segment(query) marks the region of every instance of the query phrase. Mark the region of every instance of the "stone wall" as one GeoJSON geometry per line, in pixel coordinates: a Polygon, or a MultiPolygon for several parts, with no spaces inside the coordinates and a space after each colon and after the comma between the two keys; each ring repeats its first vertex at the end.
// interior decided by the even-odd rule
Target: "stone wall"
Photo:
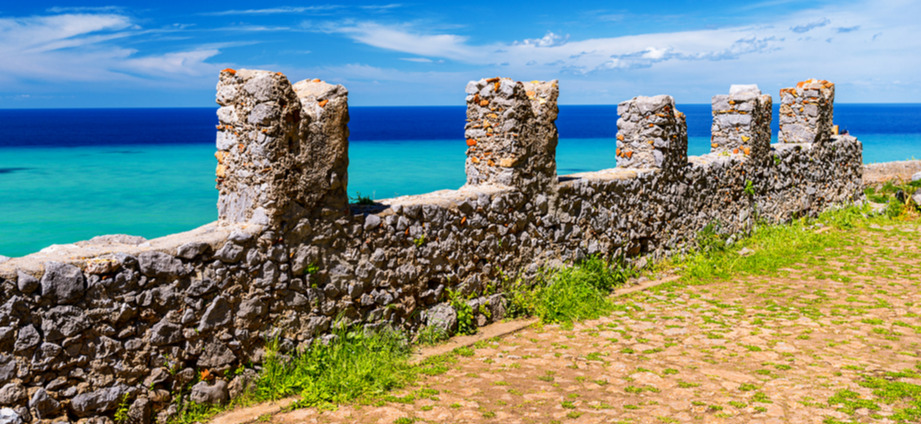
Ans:
{"type": "MultiPolygon", "coordinates": [[[[217,186],[220,192],[219,221],[189,232],[152,240],[126,236],[105,236],[72,245],[56,246],[0,264],[0,408],[0,413],[31,421],[46,420],[108,422],[126,395],[134,422],[162,420],[175,412],[170,393],[181,393],[198,402],[220,402],[243,391],[256,372],[227,373],[241,365],[261,363],[266,340],[277,340],[283,350],[302,348],[326,334],[335,320],[371,328],[389,324],[415,332],[433,316],[453,313],[446,301],[448,288],[467,295],[480,324],[504,317],[504,297],[487,289],[505,275],[530,275],[540,267],[568,263],[592,255],[658,258],[685,249],[703,227],[717,221],[725,232],[742,232],[760,218],[775,223],[861,200],[861,143],[852,137],[827,134],[827,126],[799,123],[824,138],[824,143],[756,147],[767,139],[753,136],[752,155],[720,151],[688,159],[684,118],[670,97],[637,98],[619,105],[618,168],[559,177],[555,175],[557,82],[518,83],[507,79],[481,80],[468,84],[467,162],[468,184],[460,189],[382,200],[372,205],[347,205],[347,91],[314,79],[291,85],[283,75],[264,71],[224,70],[218,86],[217,186]]],[[[751,132],[767,125],[764,114],[752,114],[751,132]]]]}

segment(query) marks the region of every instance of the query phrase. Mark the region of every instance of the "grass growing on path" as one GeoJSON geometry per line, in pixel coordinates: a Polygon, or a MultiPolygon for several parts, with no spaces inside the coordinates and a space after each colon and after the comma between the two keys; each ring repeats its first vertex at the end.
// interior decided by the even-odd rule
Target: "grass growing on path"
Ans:
{"type": "Polygon", "coordinates": [[[395,388],[402,387],[414,379],[416,372],[408,362],[411,349],[404,334],[390,330],[368,332],[341,328],[334,331],[335,338],[327,343],[317,342],[310,347],[291,356],[282,355],[276,348],[270,347],[256,386],[256,398],[263,400],[274,400],[293,395],[301,396],[297,406],[303,407],[345,402],[365,397],[379,396],[395,388]]]}
{"type": "MultiPolygon", "coordinates": [[[[813,262],[813,257],[820,252],[842,246],[844,242],[843,231],[868,226],[875,219],[868,217],[869,208],[850,208],[827,211],[814,220],[806,218],[795,220],[785,225],[760,225],[755,228],[749,237],[742,239],[730,248],[726,247],[708,249],[672,260],[665,266],[680,269],[683,281],[694,284],[704,283],[718,279],[726,279],[740,275],[752,275],[775,276],[784,268],[809,264],[813,262]],[[744,249],[754,254],[739,254],[744,249]]],[[[881,216],[875,220],[888,219],[881,216]]]]}

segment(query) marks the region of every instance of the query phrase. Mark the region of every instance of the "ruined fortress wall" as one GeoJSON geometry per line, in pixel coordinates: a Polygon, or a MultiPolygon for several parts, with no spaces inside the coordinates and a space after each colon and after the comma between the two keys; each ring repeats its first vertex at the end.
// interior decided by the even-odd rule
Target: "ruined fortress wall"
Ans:
{"type": "MultiPolygon", "coordinates": [[[[105,236],[73,245],[57,246],[0,264],[0,408],[26,421],[53,419],[108,421],[127,394],[132,420],[147,422],[170,415],[171,393],[185,393],[195,402],[220,402],[242,391],[255,372],[228,373],[241,365],[262,362],[266,340],[278,340],[283,350],[303,347],[326,334],[336,319],[369,327],[392,325],[416,331],[433,315],[446,312],[448,289],[468,295],[480,324],[504,317],[504,296],[487,289],[505,276],[530,275],[543,266],[560,265],[592,255],[656,258],[685,249],[703,227],[714,222],[730,234],[750,228],[757,219],[778,222],[861,200],[861,144],[854,137],[829,135],[827,125],[807,120],[797,124],[824,139],[823,143],[767,145],[765,114],[758,112],[733,135],[707,155],[688,158],[685,122],[670,96],[638,97],[620,104],[617,168],[560,177],[555,175],[557,82],[521,83],[506,79],[475,80],[467,88],[467,184],[461,189],[383,200],[371,205],[347,204],[347,90],[316,80],[290,84],[283,75],[264,71],[224,70],[218,86],[217,187],[220,192],[219,221],[185,233],[149,241],[129,236],[105,236]],[[198,381],[205,369],[215,380],[198,381]]],[[[769,101],[750,93],[726,114],[771,106],[769,101]]],[[[831,109],[831,102],[809,104],[831,109]]]]}

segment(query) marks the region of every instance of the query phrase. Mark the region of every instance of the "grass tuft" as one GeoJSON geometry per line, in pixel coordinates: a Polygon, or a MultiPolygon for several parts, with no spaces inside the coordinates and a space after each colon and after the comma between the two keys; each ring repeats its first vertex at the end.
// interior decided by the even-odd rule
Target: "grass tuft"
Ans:
{"type": "Polygon", "coordinates": [[[519,280],[509,290],[511,300],[509,309],[512,316],[530,315],[538,317],[545,323],[569,323],[580,320],[597,318],[612,311],[614,307],[608,296],[615,287],[624,283],[631,274],[630,270],[621,264],[607,262],[597,257],[592,257],[574,266],[544,272],[538,276],[534,282],[524,283],[519,280]]]}
{"type": "Polygon", "coordinates": [[[259,400],[273,400],[292,395],[302,396],[297,406],[302,407],[340,403],[357,399],[381,396],[391,389],[402,387],[414,379],[416,371],[409,363],[410,347],[404,335],[391,329],[372,332],[339,328],[333,331],[335,336],[330,343],[315,342],[308,348],[291,356],[282,355],[274,344],[269,344],[262,371],[256,384],[255,395],[259,400]]]}

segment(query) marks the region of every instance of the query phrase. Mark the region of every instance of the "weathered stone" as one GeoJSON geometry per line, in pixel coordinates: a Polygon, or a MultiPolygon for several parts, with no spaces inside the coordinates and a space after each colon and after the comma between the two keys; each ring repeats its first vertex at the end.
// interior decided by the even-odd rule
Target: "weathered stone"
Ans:
{"type": "Polygon", "coordinates": [[[0,353],[0,384],[4,384],[16,376],[17,372],[17,364],[15,360],[11,357],[0,353]]]}
{"type": "Polygon", "coordinates": [[[142,273],[147,276],[161,278],[174,278],[178,276],[182,276],[187,274],[185,268],[180,260],[170,255],[160,252],[154,251],[142,252],[138,257],[140,268],[142,273]]]}
{"type": "Polygon", "coordinates": [[[232,317],[231,313],[232,305],[222,296],[217,296],[208,307],[201,318],[198,329],[200,331],[206,331],[227,325],[231,322],[232,317]]]}
{"type": "Polygon", "coordinates": [[[498,322],[505,318],[506,312],[506,302],[505,297],[501,294],[497,294],[490,296],[487,300],[486,306],[490,314],[490,320],[494,322],[498,322]]]}
{"type": "Polygon", "coordinates": [[[201,356],[198,361],[198,367],[204,369],[222,368],[231,365],[236,359],[234,353],[222,343],[214,342],[213,343],[209,343],[205,346],[201,356]]]}
{"type": "Polygon", "coordinates": [[[618,127],[616,157],[618,168],[658,169],[671,174],[681,171],[687,163],[687,131],[685,115],[675,108],[674,100],[671,96],[660,95],[652,97],[639,96],[618,105],[619,118],[617,122],[618,127]]]}
{"type": "Polygon", "coordinates": [[[215,253],[215,257],[223,262],[228,263],[232,263],[239,262],[243,257],[244,251],[244,247],[232,242],[227,242],[215,253]]]}
{"type": "Polygon", "coordinates": [[[445,334],[453,334],[457,328],[457,314],[453,307],[447,304],[439,304],[425,312],[425,320],[426,326],[433,327],[439,330],[445,334]]]}
{"type": "Polygon", "coordinates": [[[204,254],[212,248],[209,244],[202,242],[191,242],[182,245],[177,248],[177,256],[184,259],[191,260],[200,255],[204,254]]]}
{"type": "Polygon", "coordinates": [[[153,345],[157,346],[173,344],[179,342],[182,338],[182,328],[178,325],[171,322],[166,318],[164,318],[150,329],[149,342],[153,345]]]}
{"type": "Polygon", "coordinates": [[[32,324],[27,325],[27,326],[20,328],[19,333],[13,348],[13,351],[18,354],[23,354],[29,352],[41,343],[41,336],[32,324]]]}
{"type": "Polygon", "coordinates": [[[209,279],[204,279],[202,280],[193,280],[186,292],[187,295],[193,297],[201,297],[205,295],[213,292],[218,289],[218,284],[209,279]]]}
{"type": "Polygon", "coordinates": [[[53,418],[60,413],[60,402],[48,395],[44,389],[39,389],[34,393],[29,401],[29,406],[36,418],[40,420],[53,418]]]}
{"type": "Polygon", "coordinates": [[[259,298],[253,298],[245,301],[240,304],[237,314],[237,317],[246,321],[250,321],[260,319],[266,312],[266,307],[264,302],[259,298]]]}
{"type": "Polygon", "coordinates": [[[126,394],[130,396],[135,390],[125,385],[118,385],[74,396],[71,402],[70,407],[73,413],[78,417],[87,417],[101,414],[110,411],[115,410],[126,394]]]}
{"type": "Polygon", "coordinates": [[[224,380],[217,379],[212,384],[206,381],[202,381],[192,386],[190,399],[194,402],[201,404],[221,404],[225,402],[229,399],[227,384],[224,380]]]}
{"type": "Polygon", "coordinates": [[[364,224],[364,229],[367,231],[375,229],[379,227],[381,223],[381,220],[379,216],[372,214],[366,216],[364,224]]]}
{"type": "Polygon", "coordinates": [[[780,133],[778,138],[781,143],[810,143],[823,144],[829,140],[833,134],[833,107],[835,92],[835,84],[822,80],[810,79],[799,83],[794,87],[781,89],[781,106],[779,112],[782,117],[780,124],[780,133]]]}
{"type": "Polygon", "coordinates": [[[10,408],[6,407],[2,407],[0,410],[0,424],[23,424],[24,421],[16,411],[10,408]]]}
{"type": "Polygon", "coordinates": [[[128,421],[133,424],[150,424],[152,421],[152,405],[150,401],[147,397],[141,396],[134,400],[128,410],[128,421]]]}
{"type": "Polygon", "coordinates": [[[235,399],[249,391],[252,388],[253,384],[258,377],[258,373],[254,370],[248,368],[243,371],[243,373],[236,376],[228,385],[230,399],[235,399]]]}
{"type": "Polygon", "coordinates": [[[86,274],[97,275],[102,275],[116,272],[120,267],[120,262],[114,258],[91,258],[86,261],[84,267],[84,271],[86,274]]]}
{"type": "Polygon", "coordinates": [[[45,271],[41,279],[42,297],[49,300],[52,304],[68,304],[76,302],[83,296],[85,289],[85,280],[83,274],[80,269],[72,265],[55,262],[47,262],[45,265],[45,271]]]}
{"type": "Polygon", "coordinates": [[[27,295],[31,294],[40,288],[40,284],[38,279],[31,275],[18,270],[17,281],[17,286],[20,292],[27,295]]]}
{"type": "Polygon", "coordinates": [[[41,327],[46,341],[54,342],[66,338],[72,337],[82,332],[89,327],[89,323],[82,309],[72,306],[57,306],[44,313],[41,327]]]}
{"type": "Polygon", "coordinates": [[[18,384],[13,383],[9,383],[0,388],[0,404],[5,405],[14,405],[18,404],[27,398],[27,394],[25,388],[18,384]]]}
{"type": "Polygon", "coordinates": [[[557,115],[558,84],[556,80],[547,82],[516,82],[507,78],[494,78],[470,82],[478,89],[466,98],[468,122],[465,128],[465,135],[468,148],[466,164],[467,184],[471,186],[489,184],[515,187],[521,190],[532,191],[549,187],[556,183],[556,161],[555,155],[558,138],[555,122],[557,115]]]}

